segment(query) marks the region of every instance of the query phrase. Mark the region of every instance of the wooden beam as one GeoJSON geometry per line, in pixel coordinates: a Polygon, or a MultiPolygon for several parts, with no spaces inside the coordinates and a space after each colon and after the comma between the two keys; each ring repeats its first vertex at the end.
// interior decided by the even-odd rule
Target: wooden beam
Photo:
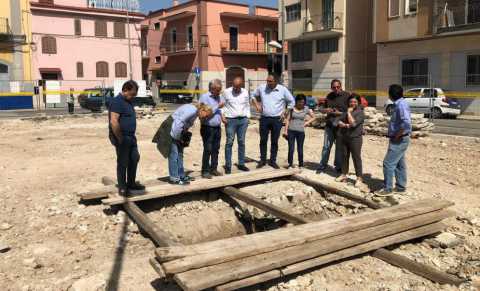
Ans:
{"type": "Polygon", "coordinates": [[[230,282],[216,287],[215,291],[220,291],[235,290],[289,275],[337,261],[354,256],[367,253],[374,250],[387,246],[405,242],[417,238],[422,237],[436,233],[446,228],[445,224],[438,222],[433,224],[424,226],[403,232],[383,238],[362,244],[348,248],[342,250],[290,265],[282,268],[259,274],[239,280],[230,282]]]}
{"type": "Polygon", "coordinates": [[[299,173],[299,170],[294,169],[284,170],[276,170],[267,169],[241,173],[218,177],[214,177],[213,179],[202,179],[197,181],[193,181],[190,185],[183,186],[179,185],[162,185],[148,188],[148,194],[128,198],[124,197],[119,197],[106,199],[102,200],[102,203],[108,205],[115,205],[122,204],[127,202],[142,201],[186,193],[210,190],[235,185],[279,178],[287,177],[299,173]]]}
{"type": "Polygon", "coordinates": [[[150,264],[154,270],[155,270],[159,277],[159,279],[163,279],[167,277],[166,276],[161,265],[157,260],[156,258],[150,258],[149,261],[150,264]]]}
{"type": "Polygon", "coordinates": [[[131,202],[128,202],[122,205],[124,208],[137,224],[141,228],[149,235],[158,246],[177,246],[181,244],[171,239],[168,234],[163,231],[157,227],[139,207],[135,203],[131,202]]]}

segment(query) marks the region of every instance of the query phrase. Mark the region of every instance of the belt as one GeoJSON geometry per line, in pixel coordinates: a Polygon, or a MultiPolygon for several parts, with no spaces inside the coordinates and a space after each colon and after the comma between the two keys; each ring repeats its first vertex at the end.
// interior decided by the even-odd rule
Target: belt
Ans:
{"type": "Polygon", "coordinates": [[[215,128],[219,128],[222,126],[220,125],[216,126],[212,126],[203,124],[200,126],[204,127],[215,128]]]}
{"type": "MultiPolygon", "coordinates": [[[[404,134],[399,137],[402,138],[410,135],[410,133],[406,133],[408,134],[404,134]]],[[[395,138],[395,136],[390,136],[386,135],[386,137],[392,139],[390,138],[395,138]]]]}
{"type": "Polygon", "coordinates": [[[263,116],[263,115],[260,117],[265,118],[275,119],[279,119],[282,117],[280,116],[263,116]]]}
{"type": "Polygon", "coordinates": [[[243,119],[248,117],[246,116],[240,116],[236,117],[227,117],[227,119],[243,119]]]}

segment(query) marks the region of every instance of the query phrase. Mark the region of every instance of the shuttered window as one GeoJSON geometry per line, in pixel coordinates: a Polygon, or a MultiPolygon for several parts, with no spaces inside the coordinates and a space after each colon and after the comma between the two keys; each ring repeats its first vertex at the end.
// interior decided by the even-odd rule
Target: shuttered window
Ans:
{"type": "Polygon", "coordinates": [[[123,62],[119,62],[115,63],[115,77],[118,78],[126,78],[127,76],[127,64],[123,62]]]}
{"type": "Polygon", "coordinates": [[[74,21],[74,25],[75,35],[80,36],[82,34],[81,25],[81,20],[79,19],[75,19],[74,21]]]}
{"type": "Polygon", "coordinates": [[[76,64],[77,74],[77,78],[82,78],[84,77],[84,73],[83,64],[82,62],[77,62],[76,64]]]}
{"type": "Polygon", "coordinates": [[[95,36],[100,37],[107,37],[107,22],[105,21],[95,21],[95,36]]]}
{"type": "Polygon", "coordinates": [[[101,61],[96,63],[96,77],[101,78],[108,78],[109,76],[108,63],[103,61],[101,61]]]}
{"type": "Polygon", "coordinates": [[[395,17],[399,16],[400,10],[400,0],[389,0],[389,8],[388,16],[391,17],[395,17]]]}
{"type": "Polygon", "coordinates": [[[126,36],[125,28],[125,24],[122,22],[115,22],[114,25],[114,37],[117,38],[125,38],[126,36]]]}
{"type": "Polygon", "coordinates": [[[45,54],[55,54],[57,53],[56,40],[54,37],[49,36],[45,36],[41,38],[42,46],[42,53],[45,54]]]}

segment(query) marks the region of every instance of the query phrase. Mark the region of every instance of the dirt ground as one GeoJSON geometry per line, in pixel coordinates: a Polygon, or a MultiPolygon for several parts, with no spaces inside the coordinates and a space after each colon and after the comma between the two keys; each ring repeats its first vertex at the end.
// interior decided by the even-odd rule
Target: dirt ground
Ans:
{"type": "MultiPolygon", "coordinates": [[[[0,290],[155,290],[180,290],[173,284],[162,284],[147,261],[153,256],[154,245],[128,218],[123,211],[114,211],[100,204],[85,205],[79,203],[76,193],[103,187],[101,177],[115,177],[115,153],[107,138],[107,125],[105,116],[45,120],[0,120],[0,249],[7,248],[0,252],[0,290]]],[[[409,174],[409,196],[397,198],[401,201],[432,197],[453,201],[458,216],[447,220],[449,232],[461,241],[456,247],[443,248],[434,246],[426,240],[401,245],[393,251],[437,268],[480,283],[480,139],[435,135],[413,141],[407,155],[409,174]]],[[[368,256],[360,256],[355,258],[250,288],[254,290],[458,290],[451,286],[442,286],[368,256]]],[[[166,202],[141,206],[149,209],[148,215],[175,238],[187,243],[237,235],[247,231],[236,218],[239,213],[272,222],[266,215],[242,205],[234,208],[211,192],[206,197],[186,199],[168,198],[166,202]]],[[[291,181],[278,181],[247,187],[248,191],[301,215],[318,219],[366,211],[365,207],[332,197],[325,198],[310,187],[291,181]]],[[[150,119],[141,119],[138,123],[138,142],[141,155],[138,180],[145,181],[167,176],[167,162],[157,151],[150,139],[165,116],[161,115],[150,119]]],[[[363,152],[364,168],[369,185],[374,188],[380,187],[382,178],[382,163],[388,140],[374,136],[365,136],[363,152]]],[[[309,128],[307,132],[305,151],[307,164],[302,174],[356,192],[352,185],[336,184],[333,175],[314,173],[323,143],[323,131],[309,128]]],[[[202,145],[196,125],[191,147],[186,150],[185,166],[197,174],[200,169],[202,145]]],[[[247,156],[258,160],[258,124],[252,120],[247,136],[247,156]]],[[[283,138],[280,142],[279,163],[286,164],[287,145],[283,138]]],[[[460,290],[476,290],[471,282],[461,286],[460,290]]],[[[225,140],[223,135],[220,163],[224,161],[223,149],[225,140]]]]}

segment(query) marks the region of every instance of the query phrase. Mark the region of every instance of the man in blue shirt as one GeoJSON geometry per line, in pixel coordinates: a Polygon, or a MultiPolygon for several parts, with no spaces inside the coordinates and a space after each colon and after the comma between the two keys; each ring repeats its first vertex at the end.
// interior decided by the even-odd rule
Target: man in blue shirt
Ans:
{"type": "Polygon", "coordinates": [[[394,103],[394,109],[388,127],[388,138],[390,139],[387,153],[384,159],[383,165],[384,179],[384,188],[374,194],[378,196],[389,196],[395,193],[406,193],[407,177],[407,171],[405,157],[407,149],[410,143],[411,123],[410,109],[408,104],[403,97],[403,88],[399,85],[394,84],[389,87],[389,97],[394,103]],[[396,180],[395,189],[393,187],[393,179],[394,175],[396,180]]]}
{"type": "Polygon", "coordinates": [[[214,176],[221,176],[222,174],[217,170],[218,164],[218,156],[220,147],[221,135],[221,128],[222,118],[220,109],[223,107],[224,103],[220,95],[222,88],[222,84],[220,80],[216,79],[209,83],[209,91],[201,96],[198,103],[207,105],[212,109],[213,115],[206,119],[201,120],[201,133],[203,144],[202,169],[201,173],[203,178],[210,179],[214,176]]]}
{"type": "Polygon", "coordinates": [[[122,87],[122,92],[117,96],[111,100],[109,107],[109,136],[111,143],[115,146],[117,158],[117,182],[120,196],[126,196],[131,191],[143,191],[146,187],[136,182],[136,175],[137,167],[140,157],[138,150],[137,141],[135,134],[136,130],[136,114],[132,102],[138,91],[138,85],[135,81],[131,80],[124,83],[122,87]]]}
{"type": "Polygon", "coordinates": [[[258,99],[260,99],[261,105],[260,132],[260,162],[257,166],[257,168],[263,168],[267,163],[267,149],[268,135],[271,134],[271,144],[269,165],[276,169],[280,169],[276,161],[278,149],[278,141],[283,124],[282,120],[286,107],[289,109],[293,108],[295,101],[292,95],[287,88],[277,83],[276,77],[270,74],[267,78],[267,84],[259,86],[256,90],[254,96],[258,99]]]}

